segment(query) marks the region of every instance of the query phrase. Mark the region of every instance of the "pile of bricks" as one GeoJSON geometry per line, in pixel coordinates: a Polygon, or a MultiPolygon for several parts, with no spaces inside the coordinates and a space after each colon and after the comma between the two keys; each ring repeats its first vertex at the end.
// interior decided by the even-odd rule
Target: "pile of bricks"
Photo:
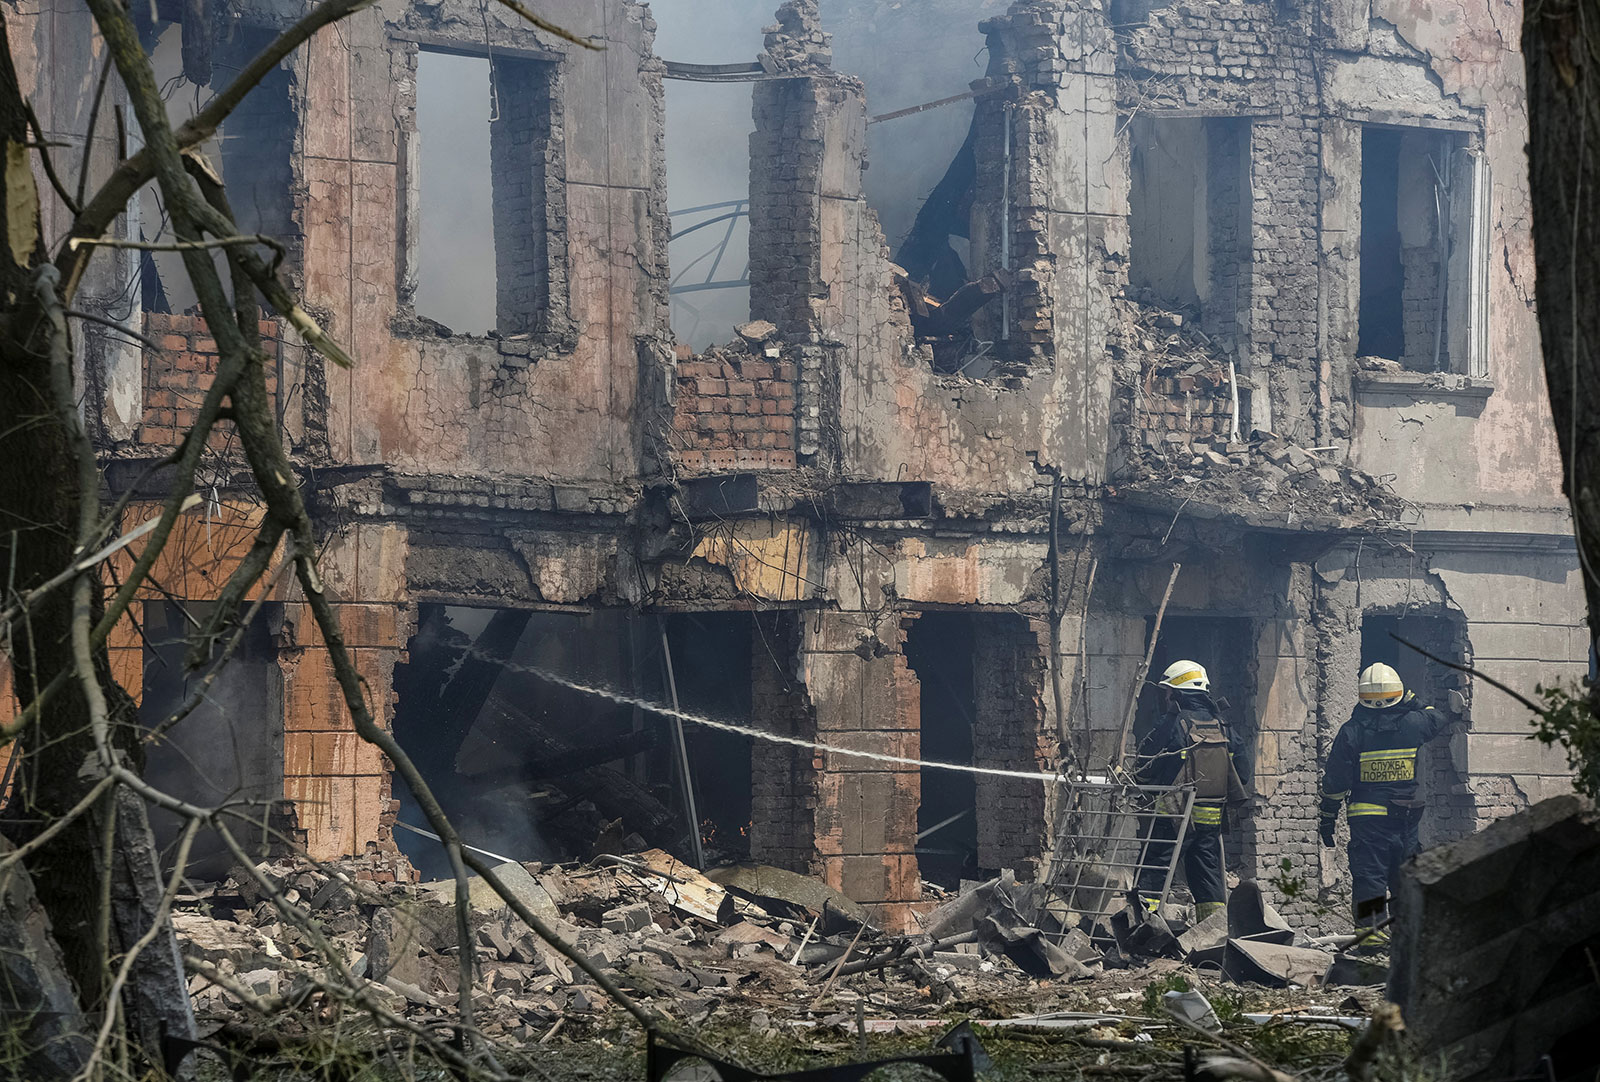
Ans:
{"type": "MultiPolygon", "coordinates": [[[[160,349],[144,349],[143,418],[136,437],[140,444],[157,447],[174,447],[194,424],[217,368],[219,357],[218,347],[201,315],[146,312],[143,331],[160,349]]],[[[275,320],[263,320],[258,328],[267,357],[276,359],[279,347],[279,329],[275,320]]],[[[269,366],[266,378],[268,394],[277,395],[276,372],[269,366]]],[[[212,444],[227,440],[226,433],[213,433],[212,444]]]]}
{"type": "Polygon", "coordinates": [[[675,462],[681,471],[692,473],[758,468],[789,469],[795,468],[795,414],[797,367],[791,360],[766,358],[723,349],[713,349],[697,357],[682,360],[678,363],[674,418],[677,447],[675,462]]]}

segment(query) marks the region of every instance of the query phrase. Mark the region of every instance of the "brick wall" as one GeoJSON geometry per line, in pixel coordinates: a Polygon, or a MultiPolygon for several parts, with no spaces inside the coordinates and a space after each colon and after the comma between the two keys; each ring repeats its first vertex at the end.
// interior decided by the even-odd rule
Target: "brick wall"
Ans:
{"type": "MultiPolygon", "coordinates": [[[[915,848],[921,777],[917,767],[824,753],[819,756],[816,843],[823,881],[872,909],[885,928],[902,932],[911,926],[911,905],[920,899],[920,877],[915,848]]],[[[837,746],[913,759],[920,758],[920,688],[901,651],[904,635],[894,626],[888,642],[877,642],[892,652],[880,653],[866,641],[873,637],[871,617],[858,613],[819,612],[805,625],[802,661],[820,740],[837,746]]]]}
{"type": "Polygon", "coordinates": [[[1440,291],[1444,284],[1439,265],[1437,247],[1430,244],[1425,246],[1401,248],[1401,258],[1403,271],[1402,314],[1405,354],[1401,361],[1405,368],[1417,371],[1450,371],[1447,336],[1436,339],[1436,329],[1439,325],[1440,307],[1440,291]],[[1438,347],[1437,364],[1435,357],[1436,343],[1438,347]]]}
{"type": "Polygon", "coordinates": [[[755,130],[750,137],[750,223],[749,252],[750,310],[753,318],[771,320],[783,336],[807,334],[814,319],[813,297],[826,293],[820,258],[820,197],[825,130],[818,97],[828,94],[829,78],[792,78],[756,82],[753,89],[755,130]]]}
{"type": "Polygon", "coordinates": [[[1225,373],[1220,373],[1221,383],[1216,372],[1192,375],[1155,377],[1142,395],[1136,422],[1148,445],[1228,438],[1233,414],[1232,400],[1225,373]]]}
{"type": "Polygon", "coordinates": [[[674,409],[675,460],[680,470],[690,473],[758,468],[789,469],[795,468],[796,440],[795,417],[797,367],[793,361],[731,350],[714,350],[678,363],[674,409]]]}
{"type": "Polygon", "coordinates": [[[547,329],[542,323],[552,297],[552,239],[560,249],[563,237],[552,237],[552,223],[564,221],[564,214],[551,214],[550,199],[564,200],[564,174],[553,137],[551,84],[553,64],[496,56],[492,62],[500,116],[490,126],[490,165],[493,177],[497,328],[503,335],[524,334],[547,329]]]}
{"type": "Polygon", "coordinates": [[[1240,220],[1247,233],[1239,279],[1236,334],[1242,359],[1241,382],[1256,391],[1249,396],[1250,424],[1301,439],[1314,438],[1318,363],[1320,123],[1316,77],[1304,13],[1286,11],[1281,5],[1180,3],[1152,13],[1149,23],[1122,36],[1121,97],[1129,108],[1137,100],[1145,110],[1201,107],[1255,117],[1236,134],[1247,144],[1250,202],[1241,208],[1240,220]]]}
{"type": "MultiPolygon", "coordinates": [[[[817,774],[814,754],[802,748],[755,740],[752,752],[752,823],[750,841],[752,859],[805,874],[816,872],[815,823],[817,774]]],[[[752,716],[760,727],[775,733],[814,740],[817,724],[803,686],[792,671],[798,645],[799,627],[797,613],[756,614],[759,624],[752,638],[752,716]]]]}
{"type": "MultiPolygon", "coordinates": [[[[1046,704],[1049,682],[1047,622],[1041,620],[999,616],[978,619],[974,653],[977,709],[973,729],[974,766],[1053,774],[1053,751],[1057,743],[1046,704]]],[[[1042,844],[1048,836],[1044,786],[1036,782],[979,775],[976,780],[978,859],[982,869],[1016,868],[1042,855],[1042,844]]]]}
{"type": "MultiPolygon", "coordinates": [[[[203,316],[146,312],[143,331],[160,349],[144,351],[143,417],[135,438],[142,445],[165,448],[175,446],[194,423],[216,370],[220,354],[203,316]]],[[[277,357],[280,342],[277,322],[265,319],[259,325],[263,348],[271,359],[277,357]]],[[[222,446],[229,438],[226,427],[212,434],[212,446],[222,446]]],[[[267,374],[267,393],[276,395],[276,373],[270,365],[267,374]]]]}
{"type": "Polygon", "coordinates": [[[1237,339],[1239,311],[1249,305],[1249,277],[1245,270],[1250,231],[1248,192],[1243,180],[1248,166],[1249,120],[1213,119],[1206,122],[1207,158],[1207,238],[1211,281],[1210,294],[1201,316],[1205,331],[1230,343],[1237,339]]]}

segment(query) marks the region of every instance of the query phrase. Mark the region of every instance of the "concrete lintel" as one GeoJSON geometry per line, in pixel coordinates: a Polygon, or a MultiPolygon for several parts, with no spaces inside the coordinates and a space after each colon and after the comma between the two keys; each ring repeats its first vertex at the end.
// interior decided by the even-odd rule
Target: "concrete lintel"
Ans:
{"type": "Polygon", "coordinates": [[[470,40],[450,35],[426,31],[391,29],[389,35],[392,39],[414,43],[432,51],[464,56],[483,58],[491,54],[517,59],[547,62],[558,62],[566,58],[564,54],[548,50],[498,44],[486,48],[481,40],[470,40]]]}

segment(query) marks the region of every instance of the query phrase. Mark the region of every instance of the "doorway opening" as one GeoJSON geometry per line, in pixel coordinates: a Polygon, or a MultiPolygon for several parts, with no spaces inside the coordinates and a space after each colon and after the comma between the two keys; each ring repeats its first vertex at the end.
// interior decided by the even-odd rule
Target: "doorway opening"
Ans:
{"type": "MultiPolygon", "coordinates": [[[[974,759],[974,733],[977,710],[976,667],[976,636],[973,615],[950,612],[925,612],[910,623],[905,642],[906,660],[921,684],[921,759],[971,766],[974,759]]],[[[918,810],[916,853],[922,877],[945,887],[958,887],[961,879],[978,877],[978,817],[976,775],[922,767],[921,774],[921,802],[918,810]]]]}

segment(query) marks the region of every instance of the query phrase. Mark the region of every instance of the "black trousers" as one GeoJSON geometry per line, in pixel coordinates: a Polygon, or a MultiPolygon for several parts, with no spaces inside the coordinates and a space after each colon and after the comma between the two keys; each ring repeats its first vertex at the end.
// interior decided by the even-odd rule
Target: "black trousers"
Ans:
{"type": "Polygon", "coordinates": [[[1420,849],[1418,831],[1422,810],[1390,807],[1387,814],[1349,816],[1350,838],[1348,853],[1353,899],[1358,919],[1366,915],[1382,913],[1390,886],[1398,877],[1400,865],[1420,849]]]}
{"type": "MultiPolygon", "coordinates": [[[[1181,856],[1188,887],[1196,903],[1220,903],[1226,900],[1222,850],[1222,823],[1203,825],[1190,818],[1181,856]]],[[[1154,821],[1145,850],[1143,864],[1147,866],[1139,874],[1138,888],[1142,896],[1153,897],[1159,894],[1176,839],[1176,824],[1170,819],[1162,818],[1154,821]]]]}

